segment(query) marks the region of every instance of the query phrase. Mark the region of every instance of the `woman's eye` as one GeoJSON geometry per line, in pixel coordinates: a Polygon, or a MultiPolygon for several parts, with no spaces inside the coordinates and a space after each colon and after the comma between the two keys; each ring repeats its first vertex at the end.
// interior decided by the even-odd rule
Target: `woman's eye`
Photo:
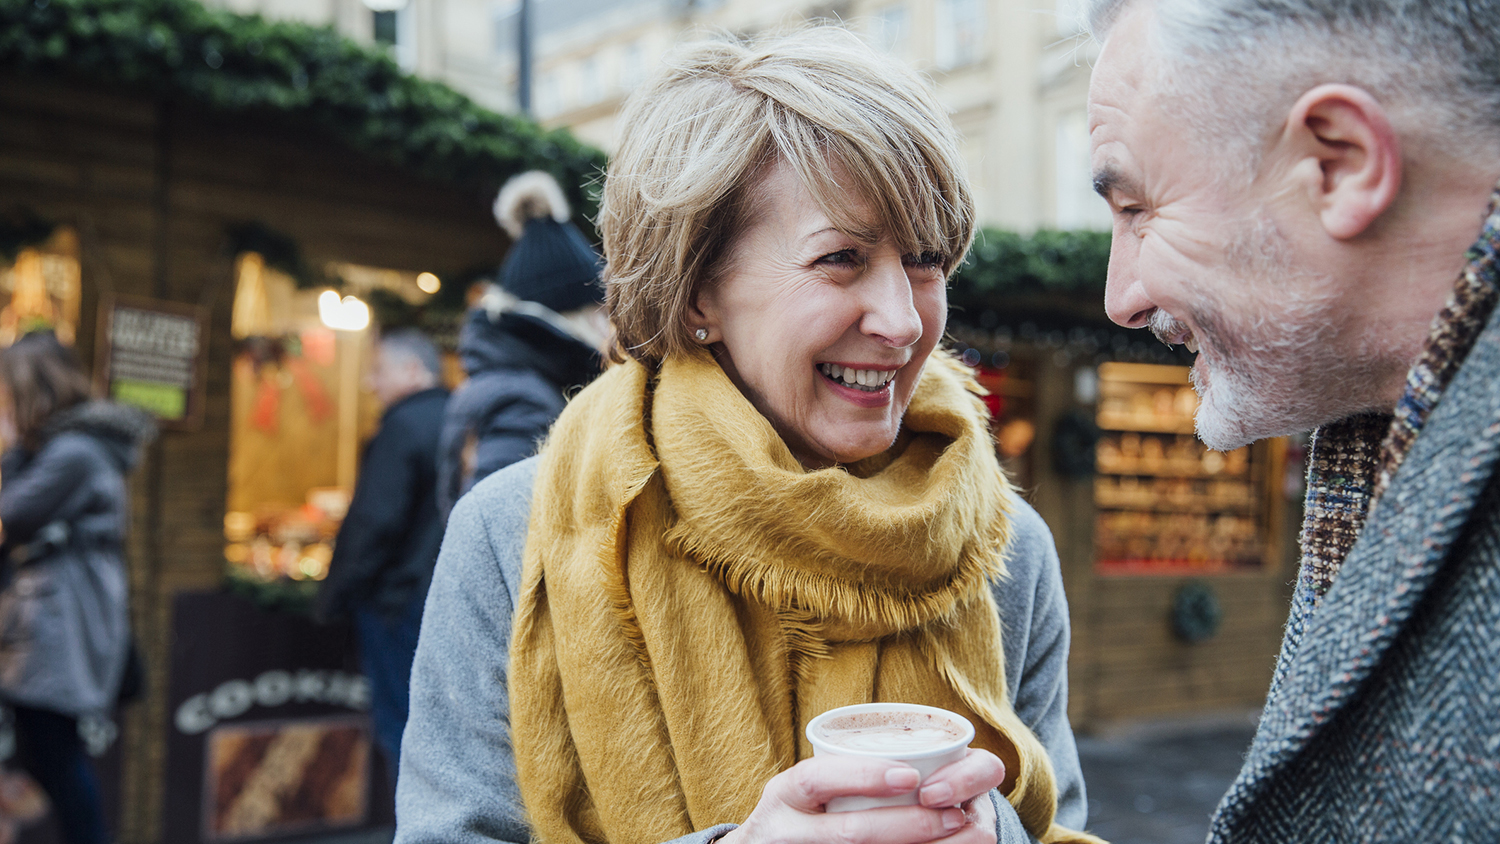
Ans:
{"type": "Polygon", "coordinates": [[[853,265],[859,263],[859,257],[854,249],[845,249],[825,255],[817,260],[821,263],[839,265],[853,265]]]}
{"type": "Polygon", "coordinates": [[[925,268],[941,268],[944,262],[945,256],[941,253],[933,251],[910,254],[904,256],[904,260],[908,265],[925,268]]]}

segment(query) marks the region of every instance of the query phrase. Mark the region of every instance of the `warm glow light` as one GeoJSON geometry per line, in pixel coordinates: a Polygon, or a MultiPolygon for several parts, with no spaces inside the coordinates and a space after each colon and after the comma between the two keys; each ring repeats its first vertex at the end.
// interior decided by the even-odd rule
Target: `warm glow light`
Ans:
{"type": "Polygon", "coordinates": [[[365,329],[370,324],[370,311],[366,304],[352,295],[340,298],[334,290],[325,290],[319,297],[318,302],[320,318],[324,325],[334,330],[357,331],[365,329]]]}
{"type": "Polygon", "coordinates": [[[440,290],[441,284],[440,279],[434,274],[430,272],[421,272],[416,279],[416,283],[419,289],[428,294],[435,294],[440,290]]]}

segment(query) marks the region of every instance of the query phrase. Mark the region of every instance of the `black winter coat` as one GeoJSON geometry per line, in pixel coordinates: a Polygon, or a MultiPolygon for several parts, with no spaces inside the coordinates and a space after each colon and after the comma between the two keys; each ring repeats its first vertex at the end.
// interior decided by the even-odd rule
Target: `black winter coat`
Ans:
{"type": "Polygon", "coordinates": [[[383,414],[376,436],[366,446],[354,495],[338,534],[328,574],[319,591],[316,613],[324,621],[342,617],[363,606],[391,618],[399,616],[411,600],[425,594],[442,540],[443,522],[436,504],[436,454],[448,391],[433,387],[394,402],[383,414]]]}
{"type": "Polygon", "coordinates": [[[502,468],[532,455],[570,396],[600,372],[600,358],[596,350],[541,318],[509,311],[492,320],[484,308],[475,308],[468,314],[459,339],[459,356],[469,380],[455,393],[448,407],[439,452],[439,505],[445,517],[459,497],[481,479],[502,468]],[[472,467],[466,467],[464,451],[472,447],[472,467]]]}

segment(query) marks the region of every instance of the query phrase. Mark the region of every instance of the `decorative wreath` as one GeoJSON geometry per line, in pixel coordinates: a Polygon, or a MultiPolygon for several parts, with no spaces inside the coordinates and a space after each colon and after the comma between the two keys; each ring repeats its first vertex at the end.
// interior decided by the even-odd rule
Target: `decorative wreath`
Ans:
{"type": "Polygon", "coordinates": [[[1195,644],[1211,639],[1219,630],[1222,620],[1222,609],[1215,591],[1204,581],[1193,580],[1185,583],[1178,589],[1174,598],[1171,613],[1172,628],[1175,635],[1184,642],[1195,644]]]}
{"type": "Polygon", "coordinates": [[[1090,415],[1078,410],[1071,410],[1059,417],[1053,429],[1052,460],[1054,470],[1063,477],[1077,479],[1092,477],[1095,472],[1095,450],[1102,433],[1090,415]]]}

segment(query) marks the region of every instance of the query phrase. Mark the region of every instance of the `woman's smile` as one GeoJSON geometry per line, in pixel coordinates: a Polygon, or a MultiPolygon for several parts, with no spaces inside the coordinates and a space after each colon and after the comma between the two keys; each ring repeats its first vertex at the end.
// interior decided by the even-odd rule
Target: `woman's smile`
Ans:
{"type": "Polygon", "coordinates": [[[892,398],[892,384],[900,367],[847,365],[835,363],[823,363],[815,367],[835,395],[859,407],[878,407],[888,404],[892,398]]]}

